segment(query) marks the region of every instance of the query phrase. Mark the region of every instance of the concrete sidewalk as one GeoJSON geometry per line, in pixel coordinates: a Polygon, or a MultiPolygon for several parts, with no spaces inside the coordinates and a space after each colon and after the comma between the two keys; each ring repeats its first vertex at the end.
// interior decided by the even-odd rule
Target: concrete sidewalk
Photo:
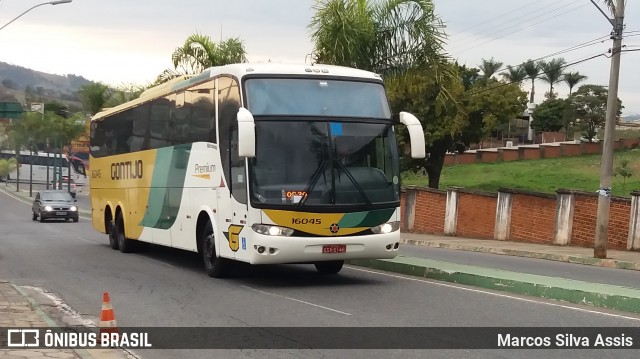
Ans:
{"type": "MultiPolygon", "coordinates": [[[[0,280],[0,327],[20,329],[29,328],[55,328],[59,327],[55,321],[42,310],[41,305],[23,289],[9,282],[0,280]]],[[[14,359],[45,358],[68,358],[91,359],[124,359],[132,357],[119,350],[113,349],[30,349],[14,348],[16,349],[0,349],[0,358],[14,359]]],[[[5,333],[2,333],[3,340],[0,344],[0,348],[6,348],[7,345],[5,333]]]]}
{"type": "MultiPolygon", "coordinates": [[[[640,313],[640,275],[637,284],[630,287],[588,282],[579,280],[526,273],[523,269],[518,271],[497,269],[436,260],[411,254],[414,256],[399,256],[391,260],[352,260],[349,264],[398,273],[501,291],[534,296],[577,304],[594,306],[636,313],[640,313]]],[[[593,259],[593,249],[580,247],[544,245],[531,243],[515,242],[403,233],[401,243],[405,246],[416,246],[429,247],[436,251],[441,248],[545,260],[561,261],[575,265],[587,265],[612,268],[608,275],[616,275],[615,271],[640,270],[640,252],[631,252],[615,250],[609,250],[607,259],[593,259]]]]}

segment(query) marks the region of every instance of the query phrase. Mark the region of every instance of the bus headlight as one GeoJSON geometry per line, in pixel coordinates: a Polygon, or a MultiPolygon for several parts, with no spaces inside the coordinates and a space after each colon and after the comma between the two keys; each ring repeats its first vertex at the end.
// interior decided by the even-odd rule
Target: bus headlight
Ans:
{"type": "Polygon", "coordinates": [[[288,228],[284,227],[270,225],[258,224],[254,224],[252,227],[253,230],[259,234],[275,236],[290,236],[294,233],[293,229],[288,228]]]}
{"type": "Polygon", "coordinates": [[[70,211],[74,212],[77,211],[77,207],[75,206],[71,206],[70,209],[70,211]]]}
{"type": "Polygon", "coordinates": [[[52,211],[52,207],[50,206],[46,206],[45,205],[44,210],[48,212],[51,211],[52,211]]]}
{"type": "Polygon", "coordinates": [[[374,227],[371,228],[371,231],[375,234],[385,234],[393,232],[399,230],[400,226],[400,222],[398,221],[394,221],[396,222],[390,222],[374,227]]]}

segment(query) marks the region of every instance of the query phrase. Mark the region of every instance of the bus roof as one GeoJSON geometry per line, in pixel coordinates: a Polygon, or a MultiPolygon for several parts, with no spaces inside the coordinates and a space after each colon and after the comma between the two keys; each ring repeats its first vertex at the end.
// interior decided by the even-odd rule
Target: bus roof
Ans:
{"type": "MultiPolygon", "coordinates": [[[[22,150],[18,153],[22,156],[33,156],[44,157],[48,157],[52,158],[57,155],[59,158],[60,154],[59,153],[55,154],[52,152],[48,153],[41,151],[37,152],[33,152],[26,150],[22,150]]],[[[15,156],[15,151],[13,150],[2,150],[1,153],[7,155],[11,156],[15,156]]],[[[66,154],[62,154],[63,159],[64,158],[68,158],[66,154]]]]}
{"type": "Polygon", "coordinates": [[[241,80],[244,76],[251,75],[283,75],[326,76],[349,77],[382,81],[382,76],[368,71],[339,66],[318,64],[311,65],[297,64],[268,63],[243,63],[212,67],[205,69],[202,73],[195,75],[183,75],[164,83],[146,90],[138,98],[123,104],[110,108],[106,108],[92,117],[92,121],[100,120],[106,116],[116,113],[131,107],[171,93],[177,92],[192,85],[223,74],[234,76],[241,80]]]}

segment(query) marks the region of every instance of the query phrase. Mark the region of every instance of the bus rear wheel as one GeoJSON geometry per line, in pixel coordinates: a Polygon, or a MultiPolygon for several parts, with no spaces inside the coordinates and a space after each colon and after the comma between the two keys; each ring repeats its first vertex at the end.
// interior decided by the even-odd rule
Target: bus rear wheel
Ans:
{"type": "Polygon", "coordinates": [[[118,241],[116,235],[116,228],[115,223],[111,218],[108,223],[109,232],[108,235],[110,247],[115,250],[119,250],[118,241]]]}
{"type": "Polygon", "coordinates": [[[336,261],[329,261],[319,262],[315,263],[315,266],[318,272],[322,274],[337,274],[342,268],[344,264],[344,260],[338,260],[336,261]]]}
{"type": "Polygon", "coordinates": [[[227,275],[230,263],[225,258],[217,257],[215,246],[215,237],[212,225],[210,221],[208,221],[203,230],[200,237],[202,253],[206,274],[213,278],[223,278],[227,275]]]}
{"type": "Polygon", "coordinates": [[[129,239],[125,237],[125,230],[124,221],[121,213],[116,214],[115,233],[119,249],[123,253],[128,253],[133,251],[134,243],[129,239]]]}

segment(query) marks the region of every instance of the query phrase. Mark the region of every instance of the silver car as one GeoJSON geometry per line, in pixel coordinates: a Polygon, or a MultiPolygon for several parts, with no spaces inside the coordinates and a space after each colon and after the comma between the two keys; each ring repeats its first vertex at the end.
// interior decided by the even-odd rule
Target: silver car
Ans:
{"type": "Polygon", "coordinates": [[[32,206],[32,219],[42,222],[49,219],[62,219],[67,220],[71,219],[75,222],[78,222],[79,218],[78,209],[75,203],[77,200],[73,198],[67,191],[61,190],[45,190],[37,193],[32,206]]]}

